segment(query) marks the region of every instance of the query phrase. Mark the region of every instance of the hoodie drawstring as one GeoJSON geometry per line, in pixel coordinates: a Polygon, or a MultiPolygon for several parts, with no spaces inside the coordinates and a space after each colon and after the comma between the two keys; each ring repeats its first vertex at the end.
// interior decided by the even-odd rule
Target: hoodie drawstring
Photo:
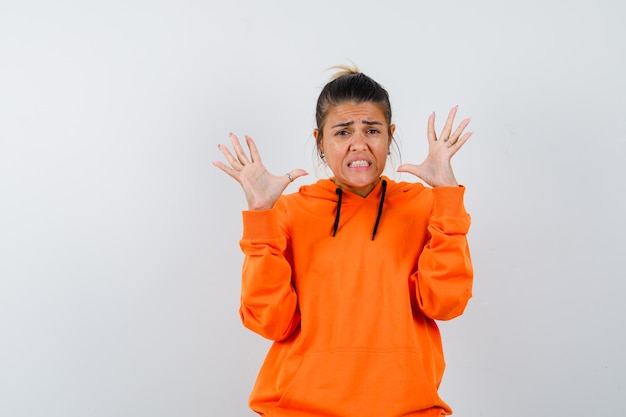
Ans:
{"type": "MultiPolygon", "coordinates": [[[[371,240],[373,241],[376,235],[382,214],[386,192],[387,184],[386,180],[382,180],[382,191],[377,214],[376,220],[375,222],[371,240]]],[[[337,206],[332,236],[335,237],[339,225],[341,208],[343,191],[340,187],[337,187],[335,191],[338,196],[337,206]]]]}
{"type": "Polygon", "coordinates": [[[379,206],[375,223],[372,235],[372,239],[371,240],[373,241],[376,235],[380,219],[382,215],[383,206],[386,193],[387,182],[384,180],[382,180],[382,191],[379,206]]]}
{"type": "Polygon", "coordinates": [[[340,217],[341,206],[342,198],[342,190],[339,186],[335,191],[338,196],[338,199],[336,213],[335,219],[333,227],[333,231],[332,236],[334,237],[336,234],[338,228],[340,217]]]}

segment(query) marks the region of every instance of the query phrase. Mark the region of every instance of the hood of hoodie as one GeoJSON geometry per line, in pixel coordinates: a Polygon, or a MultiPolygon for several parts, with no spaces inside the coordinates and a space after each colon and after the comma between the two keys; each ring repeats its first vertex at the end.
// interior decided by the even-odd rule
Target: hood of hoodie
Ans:
{"type": "MultiPolygon", "coordinates": [[[[390,179],[386,176],[380,176],[381,179],[368,196],[362,197],[347,190],[343,190],[344,198],[348,198],[357,200],[379,199],[382,187],[382,180],[386,181],[387,183],[386,195],[389,197],[396,193],[408,190],[413,187],[421,183],[396,182],[390,179]]],[[[335,191],[339,187],[333,182],[333,178],[326,179],[321,179],[312,184],[304,185],[299,188],[299,192],[304,195],[309,196],[336,201],[337,197],[335,191]]]]}
{"type": "Polygon", "coordinates": [[[361,209],[364,205],[371,206],[371,202],[374,200],[378,209],[372,216],[372,241],[376,236],[380,222],[384,215],[385,200],[391,198],[398,194],[408,190],[416,185],[404,182],[398,183],[383,176],[374,188],[366,197],[362,197],[352,192],[338,187],[331,179],[322,179],[313,184],[300,187],[299,191],[302,196],[306,198],[320,199],[327,200],[335,205],[335,216],[332,228],[332,235],[334,236],[340,232],[340,227],[342,216],[349,218],[350,214],[361,209]]]}

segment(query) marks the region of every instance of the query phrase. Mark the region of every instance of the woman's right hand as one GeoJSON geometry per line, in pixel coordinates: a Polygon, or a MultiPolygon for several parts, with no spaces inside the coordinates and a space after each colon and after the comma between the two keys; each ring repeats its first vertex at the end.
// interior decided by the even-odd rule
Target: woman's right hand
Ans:
{"type": "Polygon", "coordinates": [[[263,210],[271,208],[292,180],[308,174],[305,170],[295,169],[282,176],[276,176],[268,172],[263,164],[255,143],[250,137],[244,136],[250,152],[250,159],[245,153],[237,137],[231,133],[230,137],[236,157],[232,155],[229,148],[219,143],[218,147],[230,165],[230,167],[219,161],[213,162],[214,165],[236,180],[243,187],[249,210],[263,210]]]}

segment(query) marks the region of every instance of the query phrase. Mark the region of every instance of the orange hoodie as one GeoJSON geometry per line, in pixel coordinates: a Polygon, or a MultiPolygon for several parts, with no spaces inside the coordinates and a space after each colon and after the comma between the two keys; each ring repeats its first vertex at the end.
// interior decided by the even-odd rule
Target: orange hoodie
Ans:
{"type": "Polygon", "coordinates": [[[240,316],[247,328],[274,342],[261,369],[250,397],[250,407],[260,415],[270,417],[369,417],[438,416],[452,413],[450,408],[437,393],[445,367],[440,335],[435,320],[449,320],[461,314],[471,296],[473,274],[466,237],[471,220],[463,205],[464,187],[427,188],[418,183],[397,183],[385,177],[365,199],[348,191],[340,192],[331,180],[323,180],[300,188],[299,192],[282,196],[271,210],[243,212],[244,230],[240,245],[245,255],[243,269],[240,316]]]}

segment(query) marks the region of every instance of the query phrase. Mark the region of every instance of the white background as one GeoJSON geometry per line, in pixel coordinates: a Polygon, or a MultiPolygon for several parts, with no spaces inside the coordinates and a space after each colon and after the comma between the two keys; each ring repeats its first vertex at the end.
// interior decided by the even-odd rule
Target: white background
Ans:
{"type": "MultiPolygon", "coordinates": [[[[246,401],[269,343],[241,326],[238,315],[241,256],[238,244],[245,201],[238,185],[210,163],[221,158],[216,144],[228,142],[228,131],[256,138],[267,166],[278,174],[300,167],[312,173],[287,190],[327,175],[315,160],[312,135],[315,99],[332,73],[326,68],[352,61],[390,91],[403,162],[420,163],[426,152],[425,126],[429,112],[437,112],[439,128],[448,109],[459,103],[459,117],[472,117],[473,137],[453,160],[458,180],[467,186],[466,205],[473,218],[470,240],[475,268],[475,295],[463,317],[441,325],[448,366],[440,392],[460,417],[493,417],[626,415],[625,250],[626,108],[626,4],[620,0],[570,1],[372,1],[368,0],[330,1],[53,1],[3,0],[0,4],[0,416],[64,416],[141,417],[250,416],[246,401]]],[[[413,180],[390,169],[394,179],[413,180]]]]}

